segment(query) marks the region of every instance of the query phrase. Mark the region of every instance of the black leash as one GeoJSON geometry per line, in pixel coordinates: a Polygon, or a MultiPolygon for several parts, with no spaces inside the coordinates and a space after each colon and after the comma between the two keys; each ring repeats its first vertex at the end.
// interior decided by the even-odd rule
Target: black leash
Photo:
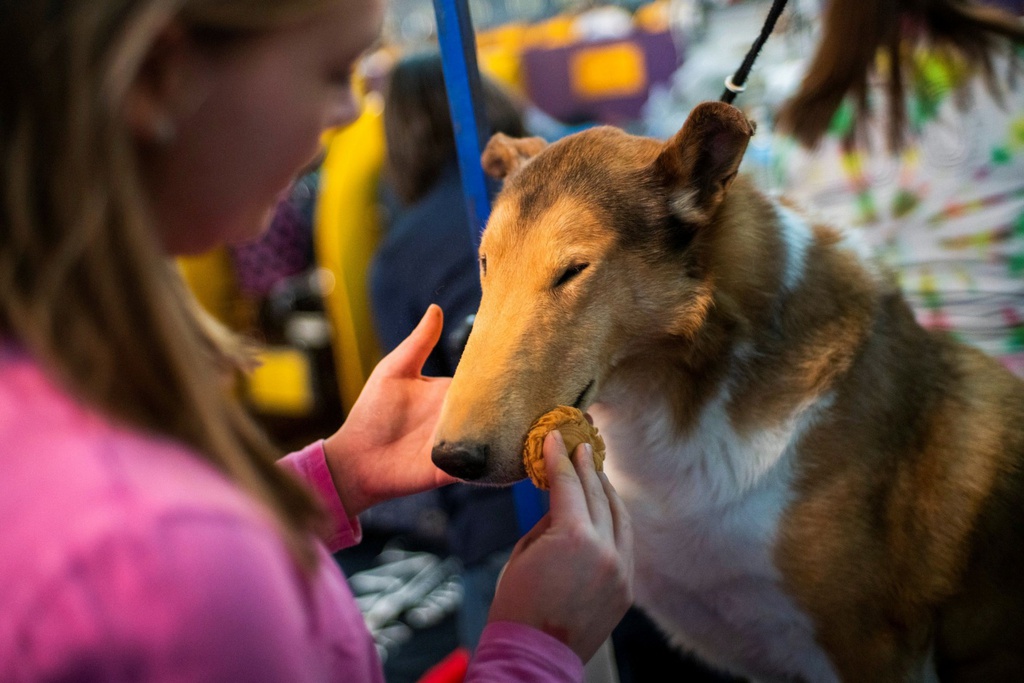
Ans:
{"type": "Polygon", "coordinates": [[[741,65],[734,75],[726,78],[725,83],[725,90],[719,100],[731,105],[737,94],[745,90],[745,82],[759,53],[767,39],[773,31],[774,27],[786,4],[786,0],[774,0],[760,34],[748,52],[741,65]]]}

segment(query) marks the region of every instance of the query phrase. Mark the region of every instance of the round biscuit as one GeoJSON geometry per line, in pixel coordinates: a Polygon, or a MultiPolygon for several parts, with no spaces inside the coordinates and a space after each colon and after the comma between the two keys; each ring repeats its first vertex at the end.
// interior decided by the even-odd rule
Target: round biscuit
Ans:
{"type": "Polygon", "coordinates": [[[579,444],[589,442],[593,450],[594,465],[597,471],[602,471],[605,454],[605,444],[597,429],[590,423],[579,409],[568,406],[559,406],[537,418],[527,435],[524,447],[523,458],[526,471],[536,487],[545,490],[549,489],[542,453],[544,439],[553,429],[558,429],[564,440],[567,452],[571,455],[579,444]]]}

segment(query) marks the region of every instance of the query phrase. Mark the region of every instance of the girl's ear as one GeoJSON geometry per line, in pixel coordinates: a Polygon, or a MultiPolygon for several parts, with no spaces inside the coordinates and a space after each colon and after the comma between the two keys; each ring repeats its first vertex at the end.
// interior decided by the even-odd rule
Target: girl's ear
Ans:
{"type": "Polygon", "coordinates": [[[183,96],[187,89],[187,61],[188,39],[184,30],[179,24],[173,23],[163,29],[144,58],[133,80],[128,86],[124,100],[122,114],[125,123],[137,140],[148,144],[165,145],[173,141],[176,136],[178,125],[178,116],[182,110],[183,96]]]}
{"type": "Polygon", "coordinates": [[[739,109],[721,102],[704,102],[693,109],[681,129],[664,146],[654,164],[654,173],[669,190],[672,211],[679,219],[689,223],[702,223],[709,219],[724,197],[738,170],[750,138],[755,133],[755,127],[739,109]]]}
{"type": "Polygon", "coordinates": [[[513,138],[498,132],[491,138],[482,154],[481,161],[484,171],[491,177],[495,179],[504,179],[518,172],[526,163],[547,146],[547,142],[542,138],[538,137],[524,138],[513,138]]]}

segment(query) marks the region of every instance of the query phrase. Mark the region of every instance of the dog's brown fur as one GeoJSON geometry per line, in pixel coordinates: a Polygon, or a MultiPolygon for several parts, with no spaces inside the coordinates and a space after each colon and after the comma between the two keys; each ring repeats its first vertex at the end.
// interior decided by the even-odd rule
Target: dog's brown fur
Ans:
{"type": "MultiPolygon", "coordinates": [[[[716,102],[697,107],[679,133],[666,143],[598,127],[545,147],[539,142],[494,138],[483,163],[507,179],[480,246],[484,298],[441,416],[434,462],[458,476],[488,484],[507,484],[525,477],[520,455],[526,431],[537,416],[562,403],[591,409],[601,429],[608,414],[608,474],[633,513],[638,539],[638,600],[677,642],[689,644],[723,668],[764,680],[906,681],[938,676],[950,681],[1024,681],[1024,383],[980,353],[918,326],[895,286],[845,245],[846,233],[830,226],[811,225],[799,279],[787,282],[788,250],[777,207],[736,171],[753,128],[738,110],[716,102]],[[801,653],[772,652],[770,643],[734,644],[755,631],[697,633],[663,589],[680,559],[657,547],[653,529],[670,523],[685,537],[693,520],[707,521],[715,505],[679,512],[689,499],[721,494],[686,488],[689,479],[666,483],[660,473],[682,468],[670,460],[723,439],[746,445],[775,433],[788,439],[782,452],[765,451],[765,470],[740,468],[728,505],[743,505],[783,462],[785,503],[766,547],[781,590],[809,620],[823,662],[801,669],[801,653]],[[716,396],[724,396],[724,433],[705,433],[716,396]],[[643,407],[657,401],[669,406],[664,424],[647,425],[643,407]],[[671,500],[652,501],[651,483],[671,491],[671,500]],[[619,434],[652,436],[643,445],[619,434]],[[656,521],[646,543],[644,520],[656,521]]],[[[684,578],[699,591],[702,568],[698,557],[684,578]]]]}

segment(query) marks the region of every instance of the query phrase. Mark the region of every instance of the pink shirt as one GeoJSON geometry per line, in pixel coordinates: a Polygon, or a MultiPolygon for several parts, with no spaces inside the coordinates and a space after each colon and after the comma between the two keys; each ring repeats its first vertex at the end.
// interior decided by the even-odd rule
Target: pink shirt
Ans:
{"type": "MultiPolygon", "coordinates": [[[[130,681],[323,681],[384,682],[380,662],[352,594],[330,553],[359,541],[359,523],[347,517],[333,487],[320,442],[282,461],[315,488],[331,512],[337,528],[319,549],[320,567],[308,577],[293,563],[265,511],[210,466],[176,443],[117,426],[69,397],[24,356],[0,350],[0,681],[77,680],[130,681]]],[[[557,640],[522,624],[499,622],[486,627],[466,681],[582,681],[584,672],[579,657],[557,640]]]]}

